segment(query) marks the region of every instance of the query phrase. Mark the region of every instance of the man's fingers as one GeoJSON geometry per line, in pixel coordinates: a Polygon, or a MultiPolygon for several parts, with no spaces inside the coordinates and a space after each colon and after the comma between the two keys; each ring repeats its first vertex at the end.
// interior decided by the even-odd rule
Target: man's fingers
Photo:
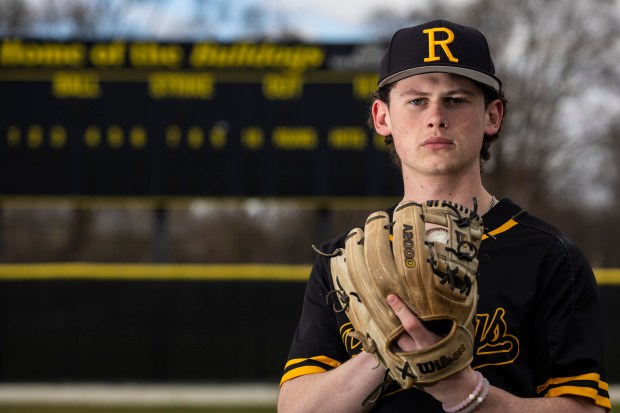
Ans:
{"type": "Polygon", "coordinates": [[[394,294],[390,294],[387,298],[388,303],[392,308],[395,313],[400,320],[402,324],[406,331],[413,335],[417,331],[420,329],[425,329],[424,327],[413,313],[399,297],[394,294]]]}
{"type": "Polygon", "coordinates": [[[416,350],[430,346],[441,340],[439,336],[425,328],[421,322],[400,298],[393,294],[389,294],[387,298],[388,303],[401,322],[407,334],[403,334],[397,341],[402,350],[407,351],[411,351],[416,350]]]}

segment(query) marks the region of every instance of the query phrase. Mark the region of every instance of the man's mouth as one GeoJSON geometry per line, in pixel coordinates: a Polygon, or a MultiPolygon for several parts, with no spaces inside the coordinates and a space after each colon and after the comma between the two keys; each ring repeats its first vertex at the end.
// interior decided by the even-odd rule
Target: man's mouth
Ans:
{"type": "Polygon", "coordinates": [[[444,137],[432,137],[430,138],[429,138],[423,142],[423,146],[428,146],[432,147],[437,146],[442,146],[451,145],[453,144],[452,140],[449,139],[444,137]]]}

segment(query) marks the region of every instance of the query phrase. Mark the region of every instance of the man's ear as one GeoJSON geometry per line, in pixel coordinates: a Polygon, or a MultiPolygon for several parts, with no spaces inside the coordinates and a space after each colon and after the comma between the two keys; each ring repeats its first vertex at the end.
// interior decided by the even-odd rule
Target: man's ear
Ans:
{"type": "Polygon", "coordinates": [[[492,135],[496,134],[499,130],[501,126],[504,112],[504,108],[502,103],[500,99],[496,99],[487,105],[485,123],[485,135],[492,135]]]}
{"type": "Polygon", "coordinates": [[[377,133],[384,136],[388,136],[392,134],[391,127],[391,122],[388,105],[383,101],[379,99],[375,99],[372,105],[372,113],[374,124],[374,128],[377,133]]]}

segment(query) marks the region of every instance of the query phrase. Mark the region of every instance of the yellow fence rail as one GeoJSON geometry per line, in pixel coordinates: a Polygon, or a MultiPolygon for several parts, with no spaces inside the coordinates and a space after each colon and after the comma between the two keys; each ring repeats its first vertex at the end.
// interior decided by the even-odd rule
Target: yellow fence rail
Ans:
{"type": "MultiPolygon", "coordinates": [[[[236,281],[269,281],[292,282],[306,282],[310,273],[311,265],[251,264],[130,264],[108,263],[38,263],[34,264],[0,264],[0,281],[72,280],[125,280],[129,281],[152,280],[170,280],[236,281]]],[[[595,268],[594,271],[599,285],[620,285],[620,268],[595,268]]]]}
{"type": "Polygon", "coordinates": [[[224,281],[306,281],[310,272],[310,265],[249,264],[128,264],[86,263],[41,263],[39,264],[8,264],[0,265],[0,280],[6,281],[13,280],[57,280],[62,279],[69,280],[73,279],[94,280],[187,280],[224,281]]]}

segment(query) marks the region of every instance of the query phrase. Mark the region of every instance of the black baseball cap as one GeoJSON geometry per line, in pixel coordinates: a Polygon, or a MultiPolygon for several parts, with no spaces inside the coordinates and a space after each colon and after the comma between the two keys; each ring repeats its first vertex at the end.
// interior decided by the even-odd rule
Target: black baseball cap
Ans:
{"type": "Polygon", "coordinates": [[[393,36],[380,63],[379,80],[379,87],[417,74],[439,72],[457,74],[471,79],[491,88],[498,93],[502,89],[501,81],[495,74],[495,69],[487,41],[483,34],[474,28],[460,25],[446,20],[436,20],[424,24],[399,30],[393,36]]]}

